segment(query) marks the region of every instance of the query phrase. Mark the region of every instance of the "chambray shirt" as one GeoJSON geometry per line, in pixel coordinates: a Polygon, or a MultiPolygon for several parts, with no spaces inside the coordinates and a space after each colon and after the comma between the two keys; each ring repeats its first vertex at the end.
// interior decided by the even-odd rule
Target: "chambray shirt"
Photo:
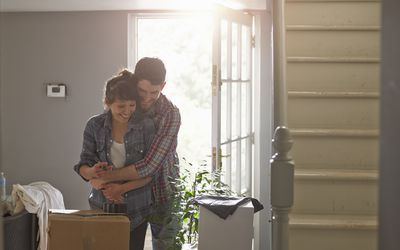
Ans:
{"type": "MultiPolygon", "coordinates": [[[[92,117],[88,121],[85,128],[83,138],[83,145],[79,163],[74,166],[74,170],[79,174],[80,167],[84,165],[93,166],[98,162],[107,162],[112,166],[110,151],[112,143],[112,115],[110,110],[106,112],[92,117]]],[[[153,119],[134,114],[128,122],[128,128],[124,138],[124,142],[126,151],[126,157],[125,166],[132,164],[142,159],[146,154],[153,140],[155,132],[155,124],[153,119]]],[[[153,187],[153,181],[143,187],[125,193],[125,201],[127,204],[127,213],[131,220],[131,230],[141,224],[152,211],[152,206],[154,202],[153,187]]],[[[92,207],[102,209],[103,203],[107,201],[101,191],[92,189],[89,198],[89,202],[92,207]]],[[[152,176],[157,176],[157,172],[154,172],[152,176]]]]}
{"type": "Polygon", "coordinates": [[[156,133],[149,149],[145,157],[141,160],[135,163],[139,176],[143,177],[154,176],[154,191],[156,203],[158,205],[164,205],[168,204],[175,188],[173,183],[179,176],[178,157],[176,151],[179,130],[181,123],[181,118],[179,110],[175,105],[162,94],[150,110],[143,114],[146,117],[150,118],[154,121],[156,128],[156,133]]]}

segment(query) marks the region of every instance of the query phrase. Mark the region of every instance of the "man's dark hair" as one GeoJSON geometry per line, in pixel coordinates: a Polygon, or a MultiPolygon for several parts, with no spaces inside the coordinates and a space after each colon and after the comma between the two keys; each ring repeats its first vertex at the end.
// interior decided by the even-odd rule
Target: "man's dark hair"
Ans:
{"type": "Polygon", "coordinates": [[[159,59],[157,58],[144,57],[137,62],[134,73],[137,78],[138,81],[143,80],[148,80],[153,85],[159,85],[164,83],[165,81],[166,71],[164,63],[159,59]]]}

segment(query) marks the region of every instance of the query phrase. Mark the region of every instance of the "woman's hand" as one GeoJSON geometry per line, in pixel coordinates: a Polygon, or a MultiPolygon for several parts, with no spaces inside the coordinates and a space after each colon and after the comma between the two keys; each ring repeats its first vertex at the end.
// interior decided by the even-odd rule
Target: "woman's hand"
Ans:
{"type": "Polygon", "coordinates": [[[121,203],[123,200],[124,199],[123,194],[124,192],[123,185],[118,183],[110,183],[103,185],[103,189],[102,191],[105,197],[109,200],[116,203],[121,203]]]}
{"type": "Polygon", "coordinates": [[[106,173],[110,171],[112,171],[113,167],[114,166],[110,165],[106,162],[98,162],[92,167],[93,171],[93,178],[100,178],[106,173]]]}
{"type": "Polygon", "coordinates": [[[101,177],[102,176],[107,172],[112,170],[113,167],[106,162],[98,162],[92,167],[85,165],[81,167],[79,171],[81,176],[83,176],[85,179],[90,180],[101,177]]]}

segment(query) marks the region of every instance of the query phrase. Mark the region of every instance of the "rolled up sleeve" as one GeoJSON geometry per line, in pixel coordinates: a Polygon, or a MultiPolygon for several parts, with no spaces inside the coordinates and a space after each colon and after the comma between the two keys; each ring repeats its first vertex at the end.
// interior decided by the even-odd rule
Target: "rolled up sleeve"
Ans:
{"type": "MultiPolygon", "coordinates": [[[[80,156],[80,161],[75,165],[74,166],[74,170],[80,175],[79,170],[80,172],[80,167],[84,165],[92,166],[96,164],[97,160],[96,149],[96,144],[94,136],[94,130],[90,120],[89,120],[86,125],[83,136],[83,141],[82,150],[80,156]]],[[[83,179],[87,181],[86,179],[85,179],[81,176],[83,179]]]]}

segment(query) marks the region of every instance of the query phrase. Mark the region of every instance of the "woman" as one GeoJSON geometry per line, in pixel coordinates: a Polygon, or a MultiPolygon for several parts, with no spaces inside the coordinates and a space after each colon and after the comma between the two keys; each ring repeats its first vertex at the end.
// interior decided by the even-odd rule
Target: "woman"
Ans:
{"type": "Polygon", "coordinates": [[[103,183],[101,177],[104,172],[130,165],[143,158],[151,144],[155,131],[154,122],[148,118],[141,119],[134,115],[138,98],[136,87],[137,82],[133,74],[129,70],[124,70],[106,82],[104,94],[104,102],[106,109],[104,113],[91,117],[88,121],[84,131],[83,146],[79,162],[73,169],[85,180],[90,182],[92,190],[89,196],[89,202],[92,209],[102,209],[104,203],[108,200],[115,203],[125,202],[127,206],[127,213],[131,220],[131,226],[130,249],[143,249],[147,223],[143,223],[146,216],[150,215],[153,202],[151,177],[145,178],[135,181],[130,181],[122,183],[103,183]]]}

